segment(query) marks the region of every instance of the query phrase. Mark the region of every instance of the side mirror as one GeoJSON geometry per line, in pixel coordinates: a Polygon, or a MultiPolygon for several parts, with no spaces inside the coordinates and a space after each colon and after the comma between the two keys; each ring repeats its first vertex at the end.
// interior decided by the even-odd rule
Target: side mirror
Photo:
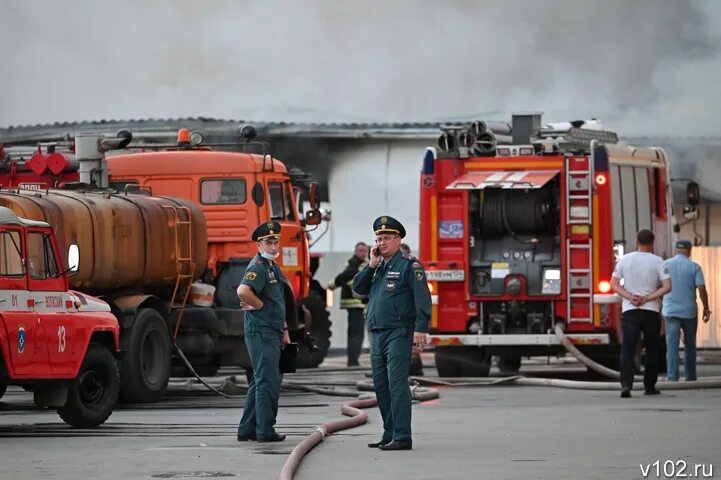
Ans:
{"type": "Polygon", "coordinates": [[[699,215],[699,213],[698,209],[694,206],[688,205],[690,206],[685,206],[684,205],[682,214],[684,219],[690,220],[694,220],[698,219],[699,215]]]}
{"type": "Polygon", "coordinates": [[[77,273],[79,269],[79,247],[75,244],[71,244],[68,250],[68,266],[69,272],[73,273],[77,273]]]}
{"type": "Polygon", "coordinates": [[[699,205],[700,201],[700,194],[699,185],[695,182],[689,182],[686,189],[687,191],[687,203],[691,206],[695,206],[699,205]]]}
{"type": "Polygon", "coordinates": [[[319,208],[318,191],[318,186],[317,182],[311,182],[309,190],[309,201],[311,210],[316,210],[319,208]]]}
{"type": "Polygon", "coordinates": [[[322,216],[320,210],[316,208],[317,209],[312,209],[306,212],[305,217],[305,224],[307,225],[316,226],[320,224],[322,220],[322,216]]]}

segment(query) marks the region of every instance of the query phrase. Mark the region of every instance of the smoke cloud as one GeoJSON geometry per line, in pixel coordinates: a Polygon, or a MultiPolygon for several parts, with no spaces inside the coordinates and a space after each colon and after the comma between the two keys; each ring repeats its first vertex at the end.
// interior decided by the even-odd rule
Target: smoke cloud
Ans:
{"type": "Polygon", "coordinates": [[[428,121],[450,119],[505,119],[514,111],[543,111],[548,121],[595,117],[626,135],[717,135],[721,93],[721,2],[680,0],[487,1],[377,0],[339,2],[331,0],[281,1],[258,0],[232,1],[163,0],[79,1],[0,0],[0,59],[3,73],[0,91],[0,126],[83,120],[203,116],[236,119],[322,122],[375,121],[428,121]]]}

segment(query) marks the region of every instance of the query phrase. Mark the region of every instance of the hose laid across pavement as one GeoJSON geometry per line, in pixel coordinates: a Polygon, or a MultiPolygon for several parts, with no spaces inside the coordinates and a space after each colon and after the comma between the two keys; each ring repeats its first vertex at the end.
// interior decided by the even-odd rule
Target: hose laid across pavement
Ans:
{"type": "MultiPolygon", "coordinates": [[[[342,414],[351,417],[325,423],[317,428],[292,450],[281,470],[278,480],[291,480],[305,455],[321,442],[328,435],[338,431],[353,428],[367,423],[368,415],[360,409],[371,408],[377,405],[376,397],[363,397],[340,406],[342,414]]],[[[413,400],[424,401],[440,398],[437,390],[421,387],[416,384],[410,387],[413,400]]],[[[292,388],[316,393],[329,394],[319,391],[324,389],[298,384],[294,384],[292,388]]],[[[372,383],[362,381],[357,383],[358,389],[363,390],[373,389],[372,383]]],[[[336,391],[330,395],[341,395],[340,391],[336,391]]],[[[351,391],[347,390],[342,393],[348,395],[351,391]]],[[[284,388],[290,387],[284,381],[284,388]]],[[[357,395],[356,391],[353,396],[357,395]]]]}

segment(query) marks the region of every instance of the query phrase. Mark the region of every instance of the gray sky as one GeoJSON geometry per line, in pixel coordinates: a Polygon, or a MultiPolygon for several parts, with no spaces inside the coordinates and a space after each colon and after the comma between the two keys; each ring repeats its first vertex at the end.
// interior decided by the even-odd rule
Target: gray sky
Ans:
{"type": "Polygon", "coordinates": [[[453,118],[505,119],[511,111],[544,111],[546,121],[596,117],[625,135],[720,135],[721,101],[721,2],[678,0],[556,0],[452,1],[370,0],[358,1],[304,0],[282,2],[266,0],[220,1],[72,1],[0,0],[0,126],[83,120],[205,116],[252,120],[321,121],[420,121],[453,118]]]}

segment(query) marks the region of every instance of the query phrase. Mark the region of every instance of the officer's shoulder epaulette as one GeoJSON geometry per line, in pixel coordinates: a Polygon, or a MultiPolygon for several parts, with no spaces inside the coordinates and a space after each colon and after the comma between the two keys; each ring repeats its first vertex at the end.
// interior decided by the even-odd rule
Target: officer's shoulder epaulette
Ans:
{"type": "Polygon", "coordinates": [[[410,255],[405,255],[402,257],[412,264],[412,268],[415,269],[422,269],[423,267],[415,256],[408,254],[410,255]]]}

